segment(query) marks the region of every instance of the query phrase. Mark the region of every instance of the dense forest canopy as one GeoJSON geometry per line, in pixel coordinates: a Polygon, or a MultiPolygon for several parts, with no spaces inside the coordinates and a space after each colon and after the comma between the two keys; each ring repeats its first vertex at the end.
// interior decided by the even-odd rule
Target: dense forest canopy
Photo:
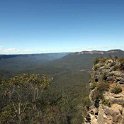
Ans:
{"type": "Polygon", "coordinates": [[[2,58],[0,61],[1,64],[0,69],[0,123],[3,124],[11,123],[16,124],[45,124],[82,124],[84,118],[86,113],[85,110],[85,106],[88,106],[90,104],[88,94],[89,96],[89,86],[90,72],[93,65],[95,59],[96,59],[95,63],[98,63],[96,58],[103,57],[112,57],[114,56],[123,57],[124,55],[123,51],[116,51],[110,55],[110,53],[100,54],[95,52],[94,54],[88,53],[83,54],[82,52],[78,53],[73,53],[65,55],[58,59],[51,60],[43,63],[38,60],[34,63],[27,58],[23,61],[24,58],[19,59],[19,57],[5,58],[4,64],[2,58]]]}

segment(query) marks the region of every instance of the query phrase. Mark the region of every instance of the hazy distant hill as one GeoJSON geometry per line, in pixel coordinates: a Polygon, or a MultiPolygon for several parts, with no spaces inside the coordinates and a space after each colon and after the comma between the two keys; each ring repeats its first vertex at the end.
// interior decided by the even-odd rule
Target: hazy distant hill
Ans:
{"type": "Polygon", "coordinates": [[[120,50],[110,50],[108,51],[85,51],[73,53],[71,53],[57,60],[53,61],[52,62],[47,64],[47,66],[50,66],[58,68],[63,68],[71,70],[82,70],[82,69],[86,70],[90,70],[95,59],[99,57],[116,57],[114,56],[120,57],[124,57],[124,51],[120,50]]]}
{"type": "Polygon", "coordinates": [[[90,71],[93,63],[96,58],[101,57],[109,57],[113,56],[124,57],[124,51],[120,50],[99,51],[94,51],[96,50],[92,51],[85,51],[73,53],[60,53],[42,54],[23,55],[1,55],[0,58],[0,71],[4,73],[11,73],[26,72],[45,73],[51,74],[53,75],[65,73],[68,71],[73,71],[71,72],[78,71],[90,71]]]}
{"type": "Polygon", "coordinates": [[[68,54],[70,53],[47,53],[45,54],[33,54],[17,55],[0,55],[0,70],[5,71],[13,72],[24,71],[28,69],[31,69],[33,67],[41,66],[42,64],[55,60],[59,59],[63,57],[68,54]]]}
{"type": "Polygon", "coordinates": [[[25,58],[24,59],[26,58],[29,59],[33,59],[45,61],[51,60],[58,59],[70,53],[45,53],[43,54],[21,54],[15,55],[17,54],[13,55],[0,55],[0,61],[2,59],[6,60],[4,59],[10,59],[19,58],[17,59],[21,58],[25,58]]]}
{"type": "Polygon", "coordinates": [[[72,97],[72,95],[68,97],[71,97],[74,101],[76,97],[77,103],[75,104],[82,103],[82,101],[81,99],[86,97],[87,96],[88,96],[89,89],[89,85],[88,85],[90,73],[88,72],[91,70],[94,60],[99,57],[109,57],[113,56],[124,57],[124,51],[118,50],[111,50],[109,51],[85,51],[73,53],[65,53],[49,54],[33,55],[5,56],[1,56],[0,63],[0,75],[6,78],[16,74],[17,73],[24,73],[22,72],[31,73],[38,73],[42,74],[43,73],[47,74],[51,77],[53,77],[52,88],[53,88],[52,91],[55,92],[67,92],[67,94],[71,93],[75,94],[74,95],[78,93],[80,97],[74,96],[72,97]]]}

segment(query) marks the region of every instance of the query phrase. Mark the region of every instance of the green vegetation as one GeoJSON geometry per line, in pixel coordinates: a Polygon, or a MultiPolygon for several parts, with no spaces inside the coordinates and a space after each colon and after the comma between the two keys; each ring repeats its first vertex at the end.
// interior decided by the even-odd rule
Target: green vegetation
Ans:
{"type": "MultiPolygon", "coordinates": [[[[96,61],[98,68],[102,66],[97,63],[100,61],[102,62],[107,60],[100,58],[103,56],[100,54],[82,54],[72,53],[58,59],[55,57],[54,59],[49,56],[42,56],[40,59],[38,55],[24,56],[18,56],[1,58],[0,61],[0,102],[0,118],[1,124],[14,123],[14,124],[18,123],[23,124],[37,123],[50,124],[82,124],[83,120],[82,113],[84,117],[86,113],[85,106],[90,106],[90,102],[88,97],[89,93],[89,83],[88,85],[89,77],[89,73],[92,67],[95,58],[101,57],[96,61]],[[21,74],[23,73],[29,73],[27,74],[21,74]]],[[[95,88],[97,90],[94,93],[94,99],[96,99],[96,107],[99,102],[99,99],[104,99],[102,95],[104,91],[108,90],[108,85],[106,81],[106,83],[98,83],[100,80],[92,84],[90,88],[93,89],[95,88]]],[[[104,54],[103,57],[108,57],[108,54],[104,54]]],[[[105,81],[106,75],[101,78],[105,81]]]]}
{"type": "Polygon", "coordinates": [[[93,100],[98,99],[102,99],[103,100],[104,99],[103,94],[104,92],[109,90],[109,84],[104,82],[100,83],[97,83],[93,84],[93,87],[96,87],[95,91],[93,92],[92,97],[93,100]]]}
{"type": "Polygon", "coordinates": [[[115,86],[111,89],[111,93],[117,94],[122,92],[122,88],[119,86],[115,86]]]}
{"type": "MultiPolygon", "coordinates": [[[[56,82],[54,82],[53,78],[50,77],[45,75],[33,74],[21,74],[6,80],[1,80],[0,87],[0,101],[2,101],[0,104],[0,123],[2,124],[11,123],[28,124],[32,123],[55,124],[77,124],[77,123],[81,124],[83,120],[82,113],[84,109],[79,107],[80,106],[85,105],[89,103],[89,101],[87,98],[88,94],[87,85],[88,84],[76,85],[69,86],[69,83],[66,87],[64,86],[61,90],[59,86],[56,86],[56,82]]],[[[79,79],[80,75],[79,77],[74,77],[75,80],[79,79]]],[[[71,73],[72,77],[74,76],[71,73]]]]}
{"type": "Polygon", "coordinates": [[[29,123],[29,119],[31,123],[38,123],[40,118],[41,118],[40,115],[42,113],[40,109],[41,104],[38,102],[40,99],[44,90],[49,86],[50,80],[47,76],[43,75],[42,76],[34,74],[23,74],[14,77],[6,81],[3,80],[0,85],[0,94],[1,92],[0,100],[2,101],[0,107],[1,105],[0,112],[0,123],[13,123],[17,122],[18,124],[25,123],[29,123]]]}
{"type": "Polygon", "coordinates": [[[107,73],[103,72],[105,73],[101,74],[101,80],[105,82],[107,78],[106,74],[107,76],[107,73]]]}
{"type": "Polygon", "coordinates": [[[94,62],[94,66],[95,65],[99,63],[99,58],[96,58],[94,62]]]}
{"type": "Polygon", "coordinates": [[[98,83],[97,88],[97,90],[102,92],[110,90],[109,89],[109,83],[101,82],[103,83],[98,83]]]}
{"type": "Polygon", "coordinates": [[[107,106],[110,107],[111,107],[111,104],[109,100],[105,99],[102,101],[102,104],[107,106]]]}
{"type": "Polygon", "coordinates": [[[91,90],[95,89],[96,86],[97,88],[97,84],[98,83],[94,82],[92,84],[91,82],[90,88],[91,90]]]}
{"type": "MultiPolygon", "coordinates": [[[[49,75],[53,79],[49,86],[48,86],[40,91],[39,89],[38,92],[38,97],[36,94],[36,103],[31,101],[31,91],[29,94],[30,97],[26,98],[28,103],[27,104],[28,108],[26,110],[27,113],[31,110],[31,116],[27,114],[25,112],[21,116],[28,115],[23,119],[21,123],[26,123],[26,124],[30,123],[28,118],[33,119],[32,123],[40,120],[44,121],[39,123],[48,124],[69,124],[67,123],[74,124],[81,124],[83,120],[82,113],[84,109],[84,104],[88,103],[89,100],[87,98],[89,94],[89,85],[88,87],[89,74],[88,69],[92,66],[91,61],[93,61],[93,58],[90,62],[91,57],[83,56],[78,56],[74,54],[75,55],[68,55],[60,59],[52,60],[54,61],[49,61],[33,60],[32,61],[31,56],[27,57],[23,56],[18,58],[18,57],[2,59],[0,61],[0,76],[7,81],[3,81],[7,84],[10,80],[15,80],[12,78],[13,76],[18,78],[18,82],[16,80],[16,84],[20,83],[22,84],[24,83],[19,82],[22,76],[21,73],[28,73],[30,76],[33,73],[37,75],[37,73],[41,75],[45,73],[45,74],[49,75]],[[39,113],[40,115],[37,114],[38,112],[35,113],[32,108],[32,107],[35,103],[37,108],[38,106],[39,113]],[[90,61],[88,62],[84,62],[85,60],[90,61]],[[83,69],[86,71],[79,71],[83,69]],[[20,74],[18,76],[14,76],[18,74],[20,74]],[[3,64],[4,66],[6,68],[3,68],[3,64]]],[[[16,85],[16,90],[17,88],[18,92],[22,92],[22,96],[27,96],[26,94],[31,90],[33,94],[33,91],[29,86],[21,85],[20,89],[16,85]],[[21,87],[24,86],[23,88],[21,87]]],[[[8,104],[7,102],[5,106],[0,105],[1,109],[0,109],[2,113],[6,106],[6,105],[10,106],[12,105],[8,104]]],[[[3,119],[4,120],[8,119],[8,121],[11,121],[12,117],[11,116],[3,119]]],[[[6,102],[1,93],[1,98],[3,98],[4,99],[0,99],[4,103],[6,102]]],[[[14,118],[14,123],[18,122],[16,118],[14,118]]],[[[34,91],[37,95],[37,91],[38,90],[34,91]]],[[[20,107],[23,109],[23,106],[20,107]]],[[[5,110],[8,111],[8,109],[5,110]]],[[[8,86],[3,86],[6,87],[8,86]]],[[[13,107],[12,110],[13,112],[13,107]]]]}
{"type": "Polygon", "coordinates": [[[124,58],[121,58],[120,61],[120,66],[119,66],[121,71],[124,71],[124,58]]]}

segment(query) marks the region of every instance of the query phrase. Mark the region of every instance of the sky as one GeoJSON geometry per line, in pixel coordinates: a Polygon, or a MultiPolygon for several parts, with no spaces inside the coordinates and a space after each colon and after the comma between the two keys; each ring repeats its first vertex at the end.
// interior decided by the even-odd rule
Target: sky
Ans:
{"type": "Polygon", "coordinates": [[[86,50],[103,50],[116,49],[120,49],[124,50],[124,0],[0,0],[0,54],[15,54],[38,53],[62,52],[74,52],[86,50]]]}

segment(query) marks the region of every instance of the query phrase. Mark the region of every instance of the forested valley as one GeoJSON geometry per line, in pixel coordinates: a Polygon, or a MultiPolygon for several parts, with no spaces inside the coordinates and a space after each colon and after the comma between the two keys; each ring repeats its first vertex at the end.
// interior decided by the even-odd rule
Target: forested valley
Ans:
{"type": "MultiPolygon", "coordinates": [[[[89,97],[89,86],[90,72],[95,59],[98,57],[110,57],[110,50],[109,53],[100,54],[99,52],[91,54],[89,53],[68,53],[60,55],[57,54],[57,58],[53,55],[45,55],[45,60],[41,57],[33,55],[15,56],[0,56],[0,124],[80,124],[84,121],[85,111],[85,106],[88,106],[90,104],[89,97]]],[[[119,56],[124,57],[124,51],[117,50],[117,51],[111,53],[111,56],[119,56]]]]}

